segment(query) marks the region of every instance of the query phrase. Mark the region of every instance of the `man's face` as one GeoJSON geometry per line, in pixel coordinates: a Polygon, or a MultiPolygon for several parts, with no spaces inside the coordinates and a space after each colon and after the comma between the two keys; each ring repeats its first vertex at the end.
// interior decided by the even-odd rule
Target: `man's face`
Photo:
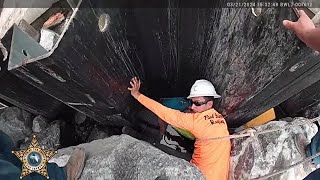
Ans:
{"type": "Polygon", "coordinates": [[[191,99],[192,101],[191,109],[196,113],[200,113],[208,110],[212,108],[213,104],[213,101],[209,101],[207,100],[203,97],[194,97],[191,99]]]}

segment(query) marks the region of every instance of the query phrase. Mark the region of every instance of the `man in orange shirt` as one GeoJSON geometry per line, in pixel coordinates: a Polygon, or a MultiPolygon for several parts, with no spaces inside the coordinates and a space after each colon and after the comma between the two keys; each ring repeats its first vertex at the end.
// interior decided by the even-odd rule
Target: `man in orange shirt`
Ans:
{"type": "Polygon", "coordinates": [[[191,108],[195,113],[185,113],[168,108],[157,102],[145,96],[139,92],[141,83],[135,76],[129,84],[133,87],[127,88],[131,91],[131,95],[147,108],[154,112],[157,116],[173,126],[186,130],[193,134],[196,138],[195,147],[191,162],[199,168],[208,180],[224,180],[228,179],[230,157],[231,143],[229,139],[213,140],[212,138],[228,136],[229,134],[226,122],[222,115],[217,112],[213,107],[213,98],[217,98],[221,97],[216,92],[214,86],[208,80],[197,80],[192,87],[188,99],[192,99],[192,104],[191,108]]]}

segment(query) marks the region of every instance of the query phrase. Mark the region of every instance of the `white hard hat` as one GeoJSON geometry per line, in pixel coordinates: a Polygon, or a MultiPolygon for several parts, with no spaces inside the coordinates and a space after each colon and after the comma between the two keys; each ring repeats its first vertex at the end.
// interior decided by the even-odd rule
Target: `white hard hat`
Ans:
{"type": "Polygon", "coordinates": [[[202,79],[196,81],[191,88],[190,93],[190,95],[186,98],[191,99],[193,97],[209,96],[212,97],[216,98],[220,98],[221,96],[217,94],[215,89],[213,85],[210,81],[202,79]]]}

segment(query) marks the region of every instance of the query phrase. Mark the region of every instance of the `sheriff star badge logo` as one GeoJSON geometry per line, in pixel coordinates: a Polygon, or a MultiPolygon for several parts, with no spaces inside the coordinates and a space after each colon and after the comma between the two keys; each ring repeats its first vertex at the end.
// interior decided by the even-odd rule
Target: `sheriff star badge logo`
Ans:
{"type": "Polygon", "coordinates": [[[58,151],[48,150],[42,149],[39,144],[37,140],[35,135],[33,135],[31,143],[29,145],[28,149],[24,150],[16,151],[12,151],[12,153],[16,155],[22,162],[23,163],[22,168],[20,179],[32,173],[33,172],[35,172],[49,179],[47,168],[47,163],[57,152],[58,151]]]}

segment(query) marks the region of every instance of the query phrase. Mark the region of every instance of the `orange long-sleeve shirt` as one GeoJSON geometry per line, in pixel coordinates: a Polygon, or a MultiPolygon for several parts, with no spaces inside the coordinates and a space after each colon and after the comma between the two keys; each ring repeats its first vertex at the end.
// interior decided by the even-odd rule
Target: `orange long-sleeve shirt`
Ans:
{"type": "MultiPolygon", "coordinates": [[[[229,135],[226,122],[222,116],[216,110],[212,109],[206,111],[201,113],[183,113],[177,110],[170,109],[151,99],[141,94],[137,99],[140,103],[153,112],[160,118],[172,125],[179,128],[187,130],[193,134],[197,139],[204,139],[227,136],[229,135]]],[[[231,145],[230,140],[211,140],[207,141],[195,141],[195,149],[192,158],[191,162],[195,164],[202,172],[205,176],[207,180],[227,180],[228,178],[230,157],[231,145]]]]}

